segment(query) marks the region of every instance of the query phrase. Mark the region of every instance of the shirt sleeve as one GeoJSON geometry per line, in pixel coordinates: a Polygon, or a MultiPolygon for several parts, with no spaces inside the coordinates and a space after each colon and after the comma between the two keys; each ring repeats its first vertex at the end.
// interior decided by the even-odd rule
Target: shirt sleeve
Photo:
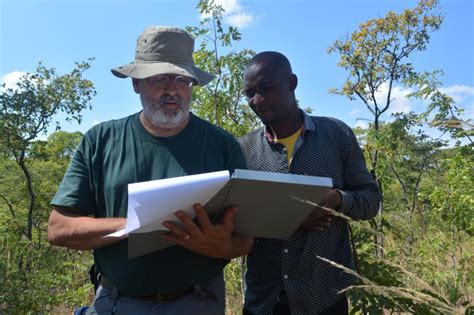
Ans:
{"type": "Polygon", "coordinates": [[[228,169],[231,173],[236,169],[247,169],[247,167],[243,153],[241,148],[239,144],[235,138],[231,140],[230,149],[230,155],[228,169]]]}
{"type": "Polygon", "coordinates": [[[338,191],[342,194],[342,205],[339,211],[355,220],[367,220],[375,217],[378,211],[381,198],[378,187],[371,175],[367,169],[363,153],[352,130],[347,125],[346,132],[347,137],[344,158],[344,187],[338,191]]]}
{"type": "Polygon", "coordinates": [[[51,206],[57,206],[75,208],[79,209],[82,215],[94,215],[96,207],[91,171],[91,164],[92,148],[91,143],[86,134],[78,146],[65,174],[56,194],[51,202],[51,206]]]}

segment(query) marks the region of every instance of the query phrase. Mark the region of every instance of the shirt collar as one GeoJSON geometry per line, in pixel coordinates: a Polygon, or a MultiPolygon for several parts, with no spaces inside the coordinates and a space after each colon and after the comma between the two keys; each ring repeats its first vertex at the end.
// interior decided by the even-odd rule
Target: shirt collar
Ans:
{"type": "MultiPolygon", "coordinates": [[[[303,121],[304,119],[303,126],[300,137],[301,136],[305,137],[304,136],[306,131],[308,130],[315,131],[316,127],[314,122],[307,113],[300,109],[299,109],[303,116],[303,121]]],[[[274,140],[273,133],[269,127],[270,126],[264,126],[263,135],[267,140],[269,142],[274,144],[274,140]]]]}

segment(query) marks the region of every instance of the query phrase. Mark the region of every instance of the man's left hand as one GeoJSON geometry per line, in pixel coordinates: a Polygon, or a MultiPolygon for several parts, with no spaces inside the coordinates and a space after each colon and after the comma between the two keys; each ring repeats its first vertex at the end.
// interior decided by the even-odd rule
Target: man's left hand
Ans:
{"type": "Polygon", "coordinates": [[[162,224],[171,231],[160,236],[164,239],[176,243],[190,250],[206,256],[226,259],[230,259],[248,254],[253,244],[253,238],[247,238],[232,234],[236,212],[238,211],[237,207],[230,207],[226,209],[221,223],[216,224],[212,224],[206,212],[201,204],[195,204],[194,207],[196,214],[198,225],[182,210],[176,212],[176,216],[182,223],[184,227],[180,227],[170,221],[166,221],[162,224]]]}

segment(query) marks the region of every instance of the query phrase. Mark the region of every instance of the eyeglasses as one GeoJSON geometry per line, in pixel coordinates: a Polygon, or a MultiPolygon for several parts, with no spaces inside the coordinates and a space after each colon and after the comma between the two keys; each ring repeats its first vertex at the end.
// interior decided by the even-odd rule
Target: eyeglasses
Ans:
{"type": "Polygon", "coordinates": [[[185,88],[186,87],[190,87],[194,85],[195,81],[193,78],[185,76],[174,76],[159,75],[147,78],[148,82],[152,85],[156,87],[166,87],[171,82],[169,81],[174,81],[177,87],[185,88]]]}

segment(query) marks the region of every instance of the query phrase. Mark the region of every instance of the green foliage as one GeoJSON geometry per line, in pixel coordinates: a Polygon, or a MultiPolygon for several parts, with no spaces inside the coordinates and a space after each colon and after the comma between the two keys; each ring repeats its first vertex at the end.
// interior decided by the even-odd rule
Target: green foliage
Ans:
{"type": "MultiPolygon", "coordinates": [[[[373,116],[373,128],[378,132],[381,117],[390,107],[392,101],[391,92],[395,84],[413,86],[413,77],[419,77],[408,58],[415,52],[425,50],[430,38],[430,33],[439,29],[443,20],[442,16],[438,11],[438,0],[420,0],[418,5],[413,9],[408,9],[399,14],[390,11],[385,17],[370,20],[359,25],[359,29],[343,40],[337,40],[328,48],[329,53],[337,52],[341,56],[338,65],[348,72],[348,78],[340,89],[332,89],[330,92],[346,96],[351,100],[360,99],[373,116]],[[378,95],[383,89],[387,90],[386,98],[382,100],[378,99],[378,95]]],[[[378,167],[379,151],[376,149],[367,151],[372,170],[378,182],[380,181],[378,167]]]]}
{"type": "Polygon", "coordinates": [[[348,78],[341,88],[330,91],[353,100],[360,99],[374,117],[368,130],[357,129],[356,133],[375,177],[383,193],[383,202],[380,215],[371,225],[384,233],[382,239],[362,230],[356,230],[355,239],[360,255],[361,285],[353,288],[348,293],[352,303],[352,314],[359,313],[381,314],[383,309],[393,312],[406,312],[418,314],[440,314],[451,313],[462,314],[472,300],[473,259],[472,246],[474,195],[472,142],[473,126],[469,119],[463,119],[463,110],[456,105],[453,99],[441,92],[438,76],[442,75],[442,71],[418,73],[410,62],[410,56],[427,48],[431,33],[439,29],[443,20],[437,0],[421,0],[415,8],[406,10],[399,14],[390,11],[385,17],[368,20],[345,39],[335,41],[328,51],[340,53],[339,65],[348,72],[348,78]],[[409,97],[421,99],[427,108],[420,113],[395,114],[393,122],[388,123],[381,120],[382,115],[388,110],[392,102],[391,93],[395,84],[410,88],[414,91],[409,97]],[[426,131],[427,126],[439,129],[444,136],[451,135],[450,141],[456,141],[455,147],[446,149],[448,142],[432,138],[426,131]],[[382,90],[388,91],[385,99],[377,98],[382,90]]]}
{"type": "Polygon", "coordinates": [[[32,142],[29,151],[29,156],[32,158],[45,161],[59,161],[68,161],[68,159],[72,158],[77,146],[82,138],[83,134],[80,132],[76,132],[72,133],[61,131],[57,131],[48,136],[47,141],[43,141],[39,140],[32,142]]]}
{"type": "Polygon", "coordinates": [[[415,89],[416,91],[407,96],[427,101],[426,110],[420,115],[425,121],[429,121],[429,125],[438,129],[445,133],[449,133],[453,139],[457,140],[456,145],[461,146],[463,141],[469,143],[472,150],[473,146],[474,126],[470,119],[463,119],[464,110],[456,105],[453,99],[440,91],[441,83],[437,78],[443,71],[434,71],[432,72],[426,72],[419,74],[415,74],[406,80],[407,85],[415,89]]]}
{"type": "Polygon", "coordinates": [[[28,217],[28,191],[24,184],[24,179],[15,161],[4,156],[0,160],[0,216],[0,255],[5,258],[0,261],[0,310],[14,314],[55,312],[55,306],[60,305],[69,309],[89,302],[92,289],[87,277],[87,271],[92,262],[92,256],[80,252],[57,248],[52,248],[47,242],[46,231],[50,208],[49,203],[54,195],[69,162],[70,155],[81,139],[82,133],[73,133],[57,132],[50,135],[47,141],[41,142],[41,155],[35,153],[28,156],[26,162],[31,173],[32,186],[36,194],[36,210],[32,216],[33,228],[31,241],[23,235],[24,225],[28,217]]]}
{"type": "Polygon", "coordinates": [[[91,256],[80,253],[51,248],[45,239],[45,235],[40,232],[46,230],[44,226],[39,229],[35,229],[33,236],[34,242],[22,237],[20,232],[24,221],[12,220],[5,222],[3,216],[0,223],[0,251],[3,258],[0,264],[0,293],[0,308],[8,314],[45,313],[51,312],[56,305],[68,305],[70,309],[89,300],[92,290],[85,275],[87,274],[87,268],[91,263],[91,256]]]}
{"type": "Polygon", "coordinates": [[[241,314],[242,312],[243,298],[242,294],[243,280],[243,258],[236,258],[231,261],[224,269],[224,277],[226,285],[226,314],[241,314]]]}
{"type": "Polygon", "coordinates": [[[241,39],[241,33],[234,27],[229,27],[225,29],[222,22],[223,8],[208,0],[202,0],[198,3],[197,8],[200,14],[207,17],[201,20],[198,27],[187,27],[187,31],[200,40],[200,47],[194,54],[195,64],[202,69],[216,75],[215,79],[203,88],[195,89],[193,95],[193,109],[197,115],[223,128],[237,136],[241,136],[254,129],[259,124],[258,119],[253,113],[247,104],[242,90],[243,71],[249,59],[255,55],[253,51],[246,49],[239,51],[232,50],[232,43],[241,39]]]}
{"type": "MultiPolygon", "coordinates": [[[[0,154],[13,159],[17,164],[23,173],[27,187],[29,204],[28,209],[28,218],[24,234],[28,239],[32,239],[33,215],[35,210],[36,195],[33,186],[33,178],[27,160],[32,143],[38,136],[47,132],[49,127],[53,122],[53,117],[60,112],[64,113],[66,121],[76,121],[80,123],[82,110],[86,109],[95,92],[92,82],[82,78],[83,72],[89,68],[90,64],[86,62],[77,63],[74,69],[70,73],[58,76],[54,68],[46,68],[40,62],[34,74],[28,73],[22,76],[16,84],[16,88],[5,88],[5,84],[2,85],[2,91],[0,95],[0,154]]],[[[59,125],[56,121],[56,129],[59,129],[59,125]]]]}
{"type": "Polygon", "coordinates": [[[360,254],[360,273],[374,282],[350,290],[349,295],[354,307],[354,312],[363,310],[377,314],[376,310],[384,309],[399,312],[406,312],[418,314],[428,314],[463,313],[472,300],[474,267],[472,251],[473,211],[474,180],[472,176],[473,155],[469,144],[445,149],[445,142],[433,139],[418,128],[427,120],[427,115],[410,113],[397,115],[393,122],[380,124],[379,130],[358,130],[358,137],[363,140],[366,150],[376,150],[380,151],[378,167],[380,181],[383,185],[385,211],[381,219],[384,232],[383,244],[374,245],[372,234],[357,229],[355,239],[360,254]],[[376,249],[382,247],[384,256],[376,255],[376,249]]]}
{"type": "Polygon", "coordinates": [[[340,56],[339,66],[346,70],[350,75],[341,89],[333,89],[332,92],[346,96],[353,101],[357,97],[361,99],[373,115],[377,117],[388,109],[390,105],[390,90],[395,82],[402,83],[415,74],[413,65],[409,62],[404,62],[413,52],[425,50],[430,38],[430,33],[439,29],[443,20],[441,14],[437,13],[438,0],[421,0],[416,8],[404,10],[400,15],[390,11],[385,17],[370,20],[360,25],[359,30],[354,32],[344,40],[336,40],[328,50],[329,53],[338,52],[340,56]],[[388,84],[389,91],[385,104],[377,104],[376,93],[384,84],[388,84]]]}
{"type": "MultiPolygon", "coordinates": [[[[349,71],[350,77],[342,89],[334,91],[353,99],[359,97],[374,115],[374,120],[369,129],[356,129],[356,134],[372,167],[376,166],[378,181],[383,189],[385,210],[375,225],[384,231],[384,238],[374,242],[374,234],[362,224],[353,225],[361,282],[346,291],[351,303],[351,314],[377,314],[401,312],[419,314],[462,314],[472,307],[474,268],[473,244],[474,222],[474,179],[472,143],[472,125],[452,99],[440,92],[439,72],[416,73],[408,58],[412,52],[426,50],[430,33],[440,28],[442,16],[436,12],[438,2],[425,0],[414,9],[365,22],[345,41],[337,41],[329,50],[341,53],[340,66],[349,71]],[[415,92],[410,96],[426,101],[426,110],[421,113],[398,114],[391,123],[378,120],[390,104],[390,93],[384,105],[376,103],[375,91],[386,83],[390,89],[395,82],[412,88],[415,92]],[[430,137],[422,128],[428,125],[437,128],[457,144],[447,149],[445,142],[430,137]]],[[[95,93],[90,82],[81,78],[81,73],[90,66],[82,62],[69,74],[58,77],[53,69],[46,69],[40,63],[36,74],[27,74],[19,83],[17,88],[2,92],[0,119],[0,295],[0,313],[65,313],[78,306],[90,304],[92,289],[87,277],[87,271],[93,261],[91,255],[83,252],[51,247],[47,244],[46,233],[50,202],[82,135],[78,133],[55,132],[45,141],[34,140],[53,122],[53,113],[65,111],[69,119],[81,121],[80,113],[95,93]],[[30,222],[32,230],[29,238],[24,228],[25,222],[30,222]],[[34,194],[34,212],[30,212],[32,191],[34,194]]],[[[194,57],[198,66],[218,76],[207,87],[195,89],[193,103],[197,114],[239,136],[258,126],[257,119],[246,104],[241,92],[243,66],[254,55],[251,50],[232,51],[232,43],[242,38],[237,29],[230,27],[225,29],[222,23],[223,8],[210,1],[199,1],[198,11],[208,17],[197,26],[187,29],[202,42],[194,57]]],[[[242,303],[242,265],[240,259],[234,259],[225,269],[228,314],[240,314],[242,303]]]]}
{"type": "MultiPolygon", "coordinates": [[[[46,133],[53,120],[55,114],[62,112],[66,114],[65,120],[81,122],[81,112],[89,107],[89,102],[95,94],[92,82],[82,78],[83,72],[89,68],[90,64],[86,62],[76,63],[76,66],[70,73],[58,76],[54,68],[46,68],[40,62],[34,74],[28,73],[22,76],[14,88],[5,89],[5,83],[2,87],[4,90],[0,97],[0,143],[4,151],[17,159],[27,150],[31,141],[38,137],[41,133],[46,133]]],[[[59,123],[55,122],[58,130],[59,123]]]]}
{"type": "Polygon", "coordinates": [[[428,215],[430,220],[440,225],[445,226],[450,233],[456,238],[458,233],[467,233],[471,238],[474,234],[474,193],[474,155],[470,154],[464,154],[460,149],[454,151],[454,156],[448,157],[442,160],[437,163],[437,174],[432,179],[424,188],[419,197],[430,205],[428,215]]]}

